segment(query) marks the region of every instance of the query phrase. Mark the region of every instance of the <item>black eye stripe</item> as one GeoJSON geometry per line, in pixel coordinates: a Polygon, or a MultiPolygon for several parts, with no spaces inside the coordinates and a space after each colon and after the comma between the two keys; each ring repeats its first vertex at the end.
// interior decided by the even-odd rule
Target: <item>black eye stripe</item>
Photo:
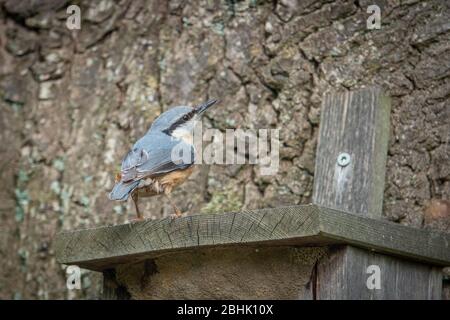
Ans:
{"type": "Polygon", "coordinates": [[[196,112],[196,111],[194,108],[193,110],[186,114],[182,116],[174,123],[167,129],[162,132],[166,132],[165,133],[170,135],[176,128],[189,120],[195,116],[196,112]]]}
{"type": "Polygon", "coordinates": [[[176,123],[181,122],[187,121],[191,119],[195,114],[195,110],[193,110],[188,113],[182,116],[176,123]]]}

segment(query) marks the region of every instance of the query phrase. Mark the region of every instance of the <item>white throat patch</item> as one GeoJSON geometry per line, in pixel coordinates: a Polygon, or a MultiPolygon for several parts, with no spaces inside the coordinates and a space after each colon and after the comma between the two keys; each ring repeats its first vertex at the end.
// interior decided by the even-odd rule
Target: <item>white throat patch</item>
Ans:
{"type": "Polygon", "coordinates": [[[185,142],[191,144],[193,144],[193,136],[194,128],[196,121],[191,121],[177,128],[172,132],[172,136],[176,138],[180,139],[185,142]]]}

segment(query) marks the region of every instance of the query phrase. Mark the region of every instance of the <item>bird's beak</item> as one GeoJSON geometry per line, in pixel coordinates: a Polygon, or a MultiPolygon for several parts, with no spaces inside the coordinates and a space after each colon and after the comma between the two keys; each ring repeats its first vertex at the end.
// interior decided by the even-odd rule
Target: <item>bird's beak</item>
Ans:
{"type": "Polygon", "coordinates": [[[206,111],[208,108],[215,104],[218,100],[214,99],[212,100],[210,100],[205,103],[202,104],[196,107],[195,109],[199,115],[206,111]]]}

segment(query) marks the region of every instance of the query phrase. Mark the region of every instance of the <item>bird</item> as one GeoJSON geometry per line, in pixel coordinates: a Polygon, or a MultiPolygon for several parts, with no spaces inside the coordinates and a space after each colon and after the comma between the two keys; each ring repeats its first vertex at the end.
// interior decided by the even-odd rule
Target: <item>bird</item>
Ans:
{"type": "Polygon", "coordinates": [[[115,176],[115,184],[109,195],[109,200],[126,201],[131,196],[134,203],[138,221],[145,219],[139,208],[138,202],[140,198],[164,195],[169,201],[174,210],[173,218],[182,216],[182,212],[175,204],[170,196],[173,189],[183,183],[193,172],[195,160],[195,151],[193,139],[193,134],[196,123],[206,111],[219,100],[213,99],[194,107],[184,106],[179,106],[171,108],[160,115],[155,119],[144,136],[140,138],[122,160],[120,172],[115,176]]]}

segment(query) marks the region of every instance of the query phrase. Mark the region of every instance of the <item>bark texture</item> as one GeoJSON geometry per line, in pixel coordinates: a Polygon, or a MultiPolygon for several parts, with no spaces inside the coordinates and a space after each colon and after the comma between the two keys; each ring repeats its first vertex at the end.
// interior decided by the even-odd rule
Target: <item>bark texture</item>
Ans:
{"type": "MultiPolygon", "coordinates": [[[[226,211],[247,208],[269,207],[310,202],[314,172],[315,152],[322,94],[329,89],[349,89],[375,84],[382,86],[392,97],[391,128],[384,210],[386,218],[400,223],[449,230],[449,215],[429,215],[440,219],[424,219],[425,208],[431,199],[450,199],[450,2],[443,0],[417,1],[342,1],[283,0],[277,1],[163,1],[127,0],[77,1],[82,15],[81,30],[69,30],[66,26],[68,0],[0,1],[0,182],[0,298],[98,298],[101,285],[98,274],[83,272],[82,291],[67,291],[65,283],[65,270],[55,261],[51,240],[56,231],[124,222],[135,214],[132,204],[111,202],[107,197],[122,158],[132,143],[143,134],[156,116],[171,106],[203,102],[208,98],[218,98],[222,103],[209,111],[203,126],[218,128],[280,128],[280,170],[276,176],[261,176],[258,167],[247,165],[219,166],[200,166],[186,183],[174,192],[177,205],[189,213],[226,211]],[[375,2],[381,9],[381,30],[367,30],[367,7],[375,2]]],[[[141,206],[147,217],[158,218],[172,213],[169,203],[163,197],[142,201],[141,206]]]]}

